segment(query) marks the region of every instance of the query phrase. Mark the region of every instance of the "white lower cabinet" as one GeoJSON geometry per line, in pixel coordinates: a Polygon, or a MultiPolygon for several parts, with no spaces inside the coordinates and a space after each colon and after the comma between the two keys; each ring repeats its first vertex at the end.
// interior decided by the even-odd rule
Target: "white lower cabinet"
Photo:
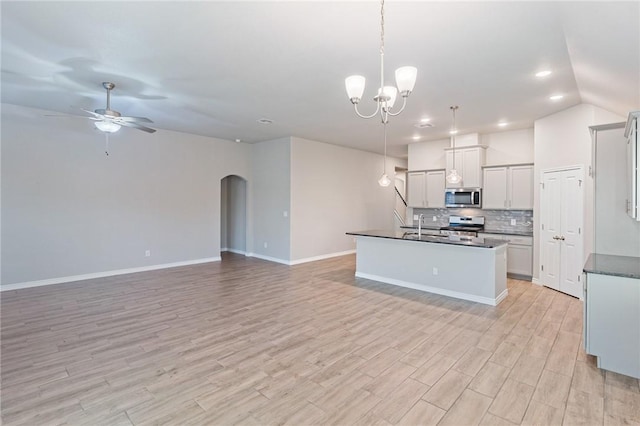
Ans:
{"type": "Polygon", "coordinates": [[[513,276],[531,278],[533,271],[533,238],[528,236],[524,236],[500,234],[480,233],[479,236],[483,237],[503,240],[509,242],[507,249],[507,273],[513,276]]]}
{"type": "Polygon", "coordinates": [[[597,357],[597,367],[640,379],[640,279],[591,273],[587,273],[584,288],[584,340],[585,352],[597,357]]]}

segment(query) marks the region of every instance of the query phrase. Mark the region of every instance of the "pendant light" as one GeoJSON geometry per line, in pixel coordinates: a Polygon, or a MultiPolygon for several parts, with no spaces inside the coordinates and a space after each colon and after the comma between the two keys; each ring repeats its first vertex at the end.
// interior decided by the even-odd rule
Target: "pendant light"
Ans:
{"type": "Polygon", "coordinates": [[[452,128],[450,133],[451,135],[452,155],[453,162],[452,164],[452,168],[449,173],[446,177],[446,181],[451,184],[460,184],[462,181],[462,177],[458,173],[455,166],[455,136],[457,132],[456,123],[456,111],[458,108],[458,106],[451,106],[450,108],[452,111],[453,121],[452,128]]]}
{"type": "Polygon", "coordinates": [[[387,149],[387,123],[383,121],[384,131],[384,154],[383,169],[383,173],[379,180],[378,179],[378,184],[382,187],[387,187],[391,184],[391,180],[390,179],[386,173],[387,149]]]}

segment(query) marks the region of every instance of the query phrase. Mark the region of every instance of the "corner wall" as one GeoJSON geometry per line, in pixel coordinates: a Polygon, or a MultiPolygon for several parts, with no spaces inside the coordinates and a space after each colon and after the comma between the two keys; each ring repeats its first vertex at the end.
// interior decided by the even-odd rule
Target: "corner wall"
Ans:
{"type": "MultiPolygon", "coordinates": [[[[393,184],[385,188],[379,186],[377,181],[383,171],[383,156],[329,144],[293,137],[291,143],[291,258],[293,262],[305,259],[320,257],[355,250],[355,244],[352,237],[345,235],[345,232],[369,229],[394,229],[394,218],[395,192],[393,184]]],[[[402,160],[387,158],[386,170],[389,176],[393,175],[395,166],[407,166],[402,160]]]]}
{"type": "Polygon", "coordinates": [[[584,224],[584,258],[593,251],[594,232],[593,191],[593,179],[589,174],[589,167],[592,161],[592,144],[589,126],[625,121],[624,118],[594,106],[586,104],[581,104],[535,121],[534,126],[534,253],[533,269],[534,280],[539,279],[540,265],[540,218],[540,184],[542,177],[542,171],[547,169],[579,165],[584,166],[586,184],[584,202],[585,209],[584,224]]]}
{"type": "Polygon", "coordinates": [[[291,139],[287,137],[280,139],[252,144],[251,153],[253,173],[253,235],[253,250],[248,254],[261,258],[282,263],[288,263],[290,259],[291,242],[289,215],[291,208],[291,193],[290,189],[291,181],[290,175],[291,171],[291,139]]]}

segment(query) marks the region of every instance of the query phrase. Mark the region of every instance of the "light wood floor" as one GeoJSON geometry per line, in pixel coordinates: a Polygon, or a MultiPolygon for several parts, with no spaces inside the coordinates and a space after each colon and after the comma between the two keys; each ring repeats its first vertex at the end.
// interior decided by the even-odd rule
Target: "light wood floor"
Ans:
{"type": "Polygon", "coordinates": [[[354,255],[290,267],[226,253],[222,262],[7,292],[1,294],[1,375],[2,419],[5,425],[78,424],[94,425],[167,424],[185,425],[218,424],[427,425],[508,424],[640,424],[640,389],[638,380],[596,369],[593,357],[586,356],[581,346],[582,309],[580,300],[523,281],[509,280],[509,297],[496,308],[354,278],[354,255]]]}

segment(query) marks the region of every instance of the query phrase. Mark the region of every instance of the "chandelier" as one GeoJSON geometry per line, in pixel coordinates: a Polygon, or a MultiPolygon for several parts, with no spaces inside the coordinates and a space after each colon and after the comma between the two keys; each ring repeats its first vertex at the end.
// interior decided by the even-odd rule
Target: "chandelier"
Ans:
{"type": "Polygon", "coordinates": [[[381,26],[380,39],[380,85],[376,95],[373,99],[376,103],[376,109],[371,115],[363,115],[358,109],[358,105],[363,95],[365,87],[365,77],[360,75],[354,75],[350,76],[345,79],[345,85],[348,97],[353,105],[356,113],[359,117],[367,119],[372,118],[379,113],[382,122],[385,127],[384,130],[385,137],[384,141],[385,153],[383,174],[379,181],[380,186],[389,186],[390,180],[386,174],[386,125],[390,116],[397,116],[405,109],[407,96],[409,96],[415,85],[417,73],[417,68],[410,66],[403,66],[395,70],[396,86],[385,86],[384,75],[384,0],[380,1],[381,6],[380,10],[381,18],[380,22],[381,26]],[[399,110],[392,112],[398,93],[403,98],[403,104],[399,110]]]}

